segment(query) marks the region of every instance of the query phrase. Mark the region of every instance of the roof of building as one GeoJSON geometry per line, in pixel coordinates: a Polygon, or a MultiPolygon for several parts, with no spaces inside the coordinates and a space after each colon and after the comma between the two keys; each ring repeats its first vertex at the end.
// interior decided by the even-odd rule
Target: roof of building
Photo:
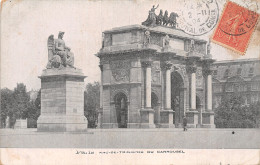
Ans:
{"type": "Polygon", "coordinates": [[[218,65],[219,64],[234,63],[250,62],[260,62],[260,59],[258,58],[249,58],[247,59],[243,59],[229,60],[223,60],[214,62],[214,64],[218,65]]]}
{"type": "Polygon", "coordinates": [[[260,75],[260,60],[257,58],[249,58],[251,59],[247,59],[229,60],[217,61],[214,63],[213,64],[213,70],[215,70],[215,74],[212,76],[216,79],[224,82],[228,80],[233,77],[237,77],[236,76],[243,78],[245,80],[250,81],[253,77],[258,76],[260,75]]]}
{"type": "Polygon", "coordinates": [[[170,27],[162,26],[148,27],[141,25],[135,24],[137,25],[133,25],[118,27],[110,29],[112,30],[107,30],[102,33],[115,33],[127,31],[131,30],[138,29],[148,30],[152,32],[159,33],[167,34],[171,36],[174,36],[179,38],[192,39],[201,42],[208,42],[205,40],[203,40],[193,36],[186,33],[182,30],[178,29],[174,29],[170,27]]]}

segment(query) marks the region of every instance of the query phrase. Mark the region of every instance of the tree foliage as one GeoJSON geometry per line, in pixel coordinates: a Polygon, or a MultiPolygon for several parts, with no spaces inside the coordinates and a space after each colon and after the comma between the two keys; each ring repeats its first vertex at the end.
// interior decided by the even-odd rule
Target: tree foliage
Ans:
{"type": "Polygon", "coordinates": [[[236,95],[225,96],[221,104],[215,111],[215,123],[217,128],[253,128],[258,127],[259,115],[259,113],[260,103],[252,104],[248,106],[245,106],[243,96],[242,96],[238,94],[234,94],[236,95]]]}
{"type": "Polygon", "coordinates": [[[28,123],[28,128],[36,128],[37,126],[37,120],[40,115],[41,107],[41,90],[39,90],[39,92],[37,94],[37,98],[35,100],[31,100],[28,104],[28,117],[27,115],[28,123]]]}
{"type": "Polygon", "coordinates": [[[30,97],[26,90],[26,86],[22,83],[18,83],[16,88],[14,88],[13,96],[14,100],[13,108],[14,110],[14,114],[16,119],[25,119],[27,118],[29,114],[28,113],[28,104],[30,100],[30,97]]]}
{"type": "Polygon", "coordinates": [[[100,105],[100,86],[99,82],[95,82],[93,83],[89,83],[86,85],[86,89],[84,93],[84,115],[87,117],[88,121],[88,127],[90,128],[94,128],[96,127],[97,119],[97,110],[99,109],[100,105]]]}
{"type": "MultiPolygon", "coordinates": [[[[33,119],[35,124],[40,112],[40,92],[39,90],[38,95],[35,101],[34,100],[30,100],[30,96],[27,92],[26,87],[23,83],[18,83],[14,90],[11,90],[7,88],[1,89],[1,127],[5,127],[7,123],[6,122],[7,116],[9,116],[10,124],[11,128],[15,123],[15,119],[33,119]]],[[[37,126],[32,126],[35,127],[37,126]]]]}
{"type": "Polygon", "coordinates": [[[5,89],[1,89],[1,127],[5,127],[6,125],[6,120],[7,116],[9,116],[13,114],[13,112],[12,105],[14,100],[12,96],[13,95],[13,91],[7,88],[3,88],[5,89]]]}

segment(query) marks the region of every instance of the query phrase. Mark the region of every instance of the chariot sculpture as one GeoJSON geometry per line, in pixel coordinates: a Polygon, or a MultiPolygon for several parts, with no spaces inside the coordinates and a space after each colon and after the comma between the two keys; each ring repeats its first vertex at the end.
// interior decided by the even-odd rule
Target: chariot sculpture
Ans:
{"type": "Polygon", "coordinates": [[[151,10],[149,12],[148,19],[147,17],[146,21],[142,22],[142,25],[147,26],[153,27],[156,26],[160,25],[167,26],[169,25],[171,27],[175,29],[176,29],[176,23],[177,25],[176,19],[178,16],[179,15],[174,12],[171,12],[169,17],[168,15],[168,11],[166,10],[163,16],[163,10],[161,9],[159,14],[158,17],[155,13],[155,11],[159,6],[158,4],[157,7],[153,6],[151,10]]]}

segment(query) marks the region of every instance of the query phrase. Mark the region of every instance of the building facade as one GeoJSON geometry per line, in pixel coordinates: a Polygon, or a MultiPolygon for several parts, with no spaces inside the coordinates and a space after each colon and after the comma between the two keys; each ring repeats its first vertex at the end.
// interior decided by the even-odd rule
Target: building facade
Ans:
{"type": "Polygon", "coordinates": [[[221,103],[222,100],[225,95],[234,95],[241,94],[244,98],[244,105],[252,104],[260,101],[260,59],[241,59],[239,60],[235,60],[219,61],[215,62],[212,66],[213,74],[213,108],[217,108],[221,103]]]}
{"type": "Polygon", "coordinates": [[[210,66],[214,62],[211,58],[209,46],[205,40],[202,40],[189,35],[180,30],[161,26],[149,27],[139,25],[122,27],[103,32],[103,40],[102,47],[96,55],[100,58],[101,80],[100,111],[98,119],[99,127],[104,128],[166,128],[181,127],[184,115],[187,118],[189,127],[207,127],[214,128],[214,114],[212,110],[212,79],[210,66]]]}

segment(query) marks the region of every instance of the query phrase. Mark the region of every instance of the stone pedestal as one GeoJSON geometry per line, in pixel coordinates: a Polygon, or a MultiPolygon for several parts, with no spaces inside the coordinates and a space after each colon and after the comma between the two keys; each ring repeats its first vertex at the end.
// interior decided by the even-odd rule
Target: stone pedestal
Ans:
{"type": "Polygon", "coordinates": [[[173,123],[173,117],[174,111],[172,110],[162,110],[160,113],[161,120],[160,121],[160,127],[163,128],[174,128],[175,126],[173,123]]]}
{"type": "Polygon", "coordinates": [[[84,115],[84,78],[87,76],[84,76],[81,70],[72,68],[64,68],[60,69],[45,69],[40,77],[41,81],[41,114],[37,121],[37,131],[53,131],[57,132],[70,131],[77,131],[81,132],[83,131],[87,131],[87,126],[88,124],[87,119],[84,115]]]}
{"type": "Polygon", "coordinates": [[[192,128],[196,128],[196,127],[198,123],[198,118],[199,112],[194,110],[192,111],[187,111],[186,113],[187,123],[187,127],[192,128]]]}
{"type": "Polygon", "coordinates": [[[26,129],[27,127],[27,119],[16,119],[16,121],[14,127],[16,129],[26,129]]]}
{"type": "Polygon", "coordinates": [[[202,126],[204,128],[215,128],[214,119],[214,112],[212,111],[205,111],[207,112],[203,112],[202,115],[202,120],[203,118],[202,123],[203,123],[202,126]]]}
{"type": "Polygon", "coordinates": [[[145,108],[147,109],[142,109],[140,110],[141,118],[141,123],[140,127],[143,128],[155,128],[154,119],[154,111],[155,110],[151,109],[145,108]]]}

